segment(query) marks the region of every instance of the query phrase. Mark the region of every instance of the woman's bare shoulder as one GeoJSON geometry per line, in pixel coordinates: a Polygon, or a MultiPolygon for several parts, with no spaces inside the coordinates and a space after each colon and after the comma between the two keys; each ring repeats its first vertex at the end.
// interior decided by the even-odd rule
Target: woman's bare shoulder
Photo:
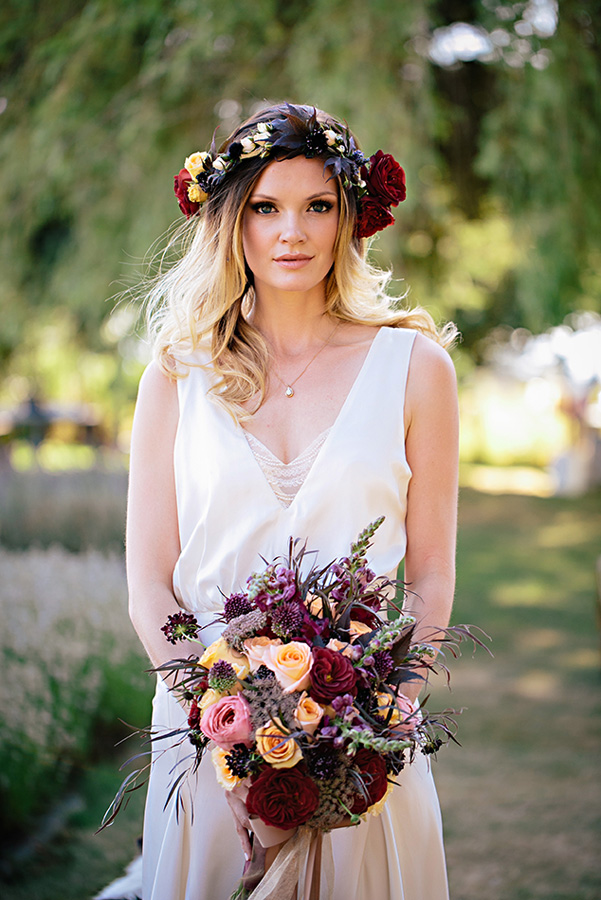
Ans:
{"type": "Polygon", "coordinates": [[[150,423],[160,423],[163,428],[175,422],[179,411],[177,389],[177,380],[165,372],[157,361],[153,361],[145,369],[140,380],[136,408],[136,419],[150,423]]]}
{"type": "Polygon", "coordinates": [[[411,356],[410,367],[410,375],[413,379],[422,381],[424,375],[427,382],[455,383],[456,379],[454,365],[448,351],[430,337],[418,332],[416,335],[411,356]]]}
{"type": "Polygon", "coordinates": [[[420,408],[435,408],[443,404],[456,403],[457,385],[455,369],[449,353],[434,340],[418,332],[415,338],[410,361],[406,393],[406,404],[409,413],[420,408]]]}

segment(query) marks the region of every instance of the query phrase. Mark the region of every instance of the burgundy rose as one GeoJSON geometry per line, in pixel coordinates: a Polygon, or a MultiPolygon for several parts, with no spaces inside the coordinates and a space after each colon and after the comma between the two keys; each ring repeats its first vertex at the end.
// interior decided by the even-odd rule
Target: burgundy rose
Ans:
{"type": "Polygon", "coordinates": [[[348,658],[335,650],[324,648],[313,648],[313,666],[311,672],[311,685],[309,692],[313,699],[320,703],[329,704],[337,695],[350,694],[354,697],[357,693],[355,669],[348,658]]]}
{"type": "Polygon", "coordinates": [[[351,813],[360,815],[384,796],[388,788],[386,764],[382,756],[372,750],[360,748],[353,759],[353,767],[359,774],[363,782],[364,788],[368,796],[367,800],[362,792],[358,792],[351,808],[351,813]]]}
{"type": "Polygon", "coordinates": [[[394,224],[394,218],[387,207],[381,205],[370,197],[368,196],[360,201],[355,230],[356,237],[361,238],[365,238],[369,237],[388,226],[394,224]]]}
{"type": "Polygon", "coordinates": [[[174,191],[178,200],[179,206],[182,212],[188,219],[199,210],[201,204],[190,201],[188,194],[188,187],[194,180],[186,168],[182,168],[174,178],[174,191]]]}
{"type": "Polygon", "coordinates": [[[366,182],[367,194],[382,206],[397,205],[406,198],[405,172],[391,154],[386,154],[379,150],[369,159],[369,170],[364,166],[361,171],[362,178],[366,182]]]}
{"type": "Polygon", "coordinates": [[[289,769],[278,769],[268,766],[253,778],[246,801],[247,810],[251,816],[257,816],[267,825],[283,829],[294,828],[307,822],[316,810],[319,803],[319,790],[317,784],[297,766],[289,769]]]}

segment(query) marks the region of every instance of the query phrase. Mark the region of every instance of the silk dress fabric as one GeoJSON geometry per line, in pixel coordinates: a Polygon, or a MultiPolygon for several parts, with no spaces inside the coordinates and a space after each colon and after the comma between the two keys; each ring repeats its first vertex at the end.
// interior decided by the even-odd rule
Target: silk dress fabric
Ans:
{"type": "MultiPolygon", "coordinates": [[[[270,561],[287,552],[290,537],[306,539],[308,549],[318,551],[310,560],[325,564],[345,554],[362,529],[382,514],[386,517],[368,554],[373,571],[393,577],[406,549],[406,497],[411,474],[405,455],[403,408],[408,369],[415,331],[383,327],[377,332],[354,383],[296,496],[286,508],[276,497],[250,446],[245,433],[227,412],[207,397],[211,370],[198,364],[207,360],[199,350],[186,361],[195,363],[178,382],[179,416],[174,459],[181,551],[173,576],[174,593],[182,607],[195,613],[204,628],[202,639],[207,645],[218,637],[223,626],[211,624],[223,606],[223,594],[243,590],[249,573],[264,568],[261,556],[270,561]]],[[[143,850],[143,900],[228,900],[242,873],[244,858],[222,788],[217,782],[208,752],[196,773],[183,782],[179,804],[174,797],[165,807],[170,785],[190,759],[190,744],[172,749],[173,740],[155,743],[146,807],[143,850]]],[[[357,827],[336,830],[324,839],[331,842],[335,868],[333,900],[448,900],[440,808],[427,758],[418,753],[415,762],[402,771],[381,816],[370,816],[357,827]]],[[[185,724],[184,712],[159,679],[153,705],[153,728],[170,730],[185,724]]]]}

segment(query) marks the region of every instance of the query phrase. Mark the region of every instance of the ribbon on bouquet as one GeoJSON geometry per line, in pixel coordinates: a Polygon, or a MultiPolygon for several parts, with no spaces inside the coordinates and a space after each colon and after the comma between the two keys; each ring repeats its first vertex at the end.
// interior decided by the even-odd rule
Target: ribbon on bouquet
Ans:
{"type": "MultiPolygon", "coordinates": [[[[334,864],[330,841],[323,842],[323,832],[305,826],[286,830],[267,825],[258,818],[250,819],[251,828],[261,849],[261,854],[252,853],[263,858],[257,861],[261,865],[264,859],[264,850],[282,844],[273,863],[249,895],[249,900],[271,900],[276,897],[280,900],[331,900],[334,881],[334,864]]],[[[234,788],[235,794],[245,801],[248,789],[245,785],[239,785],[234,788]]],[[[248,871],[253,882],[259,873],[248,871]]]]}
{"type": "MultiPolygon", "coordinates": [[[[323,844],[323,833],[307,827],[299,827],[285,842],[279,851],[273,863],[250,896],[249,900],[270,900],[276,896],[279,900],[330,900],[333,891],[334,865],[329,841],[323,844]]],[[[280,829],[270,828],[259,821],[253,820],[251,824],[260,843],[272,841],[268,846],[273,846],[282,840],[280,829]],[[266,834],[264,828],[269,832],[279,832],[277,839],[266,834]]]]}

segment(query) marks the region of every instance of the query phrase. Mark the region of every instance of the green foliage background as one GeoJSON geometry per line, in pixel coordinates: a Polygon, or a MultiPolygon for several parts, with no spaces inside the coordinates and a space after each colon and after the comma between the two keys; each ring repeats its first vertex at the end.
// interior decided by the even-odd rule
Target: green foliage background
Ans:
{"type": "Polygon", "coordinates": [[[189,152],[205,147],[217,125],[223,135],[259,101],[284,99],[314,103],[348,120],[368,153],[380,147],[395,154],[407,169],[409,197],[397,213],[397,225],[381,235],[372,249],[378,263],[394,266],[399,292],[410,286],[410,302],[426,304],[437,315],[455,318],[464,334],[466,350],[477,358],[481,339],[498,323],[540,329],[559,322],[571,309],[601,308],[600,182],[601,82],[597,4],[560,0],[558,30],[548,39],[529,37],[530,56],[544,49],[550,64],[537,70],[524,55],[523,64],[468,62],[445,68],[432,64],[425,52],[434,29],[461,20],[506,32],[511,41],[528,4],[474,0],[303,0],[53,0],[6,0],[0,11],[0,126],[0,199],[5,223],[0,244],[0,371],[9,376],[0,402],[14,402],[31,393],[71,401],[96,401],[113,427],[131,398],[139,370],[127,307],[110,320],[114,294],[136,279],[136,264],[177,215],[171,178],[189,152]]]}

